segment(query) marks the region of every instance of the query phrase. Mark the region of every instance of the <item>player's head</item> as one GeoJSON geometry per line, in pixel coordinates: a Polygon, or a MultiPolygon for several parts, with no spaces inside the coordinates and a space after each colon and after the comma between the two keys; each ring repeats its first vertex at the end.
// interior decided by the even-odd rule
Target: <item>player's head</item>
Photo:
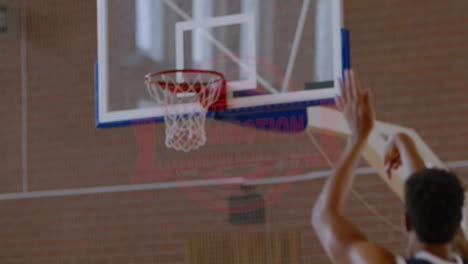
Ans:
{"type": "Polygon", "coordinates": [[[461,182],[455,174],[450,172],[438,169],[425,169],[410,176],[405,185],[405,203],[409,229],[415,232],[419,241],[428,244],[445,244],[452,241],[461,224],[464,196],[464,190],[461,182]]]}

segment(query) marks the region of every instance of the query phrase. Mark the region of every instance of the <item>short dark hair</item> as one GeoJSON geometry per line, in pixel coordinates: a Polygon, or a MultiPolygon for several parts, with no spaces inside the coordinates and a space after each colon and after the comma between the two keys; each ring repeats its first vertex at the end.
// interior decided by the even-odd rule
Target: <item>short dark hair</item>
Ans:
{"type": "Polygon", "coordinates": [[[461,224],[464,199],[464,190],[461,182],[455,174],[451,172],[439,169],[425,169],[415,173],[409,177],[405,184],[405,201],[406,211],[413,228],[421,242],[431,244],[443,244],[451,242],[454,238],[461,224]]]}

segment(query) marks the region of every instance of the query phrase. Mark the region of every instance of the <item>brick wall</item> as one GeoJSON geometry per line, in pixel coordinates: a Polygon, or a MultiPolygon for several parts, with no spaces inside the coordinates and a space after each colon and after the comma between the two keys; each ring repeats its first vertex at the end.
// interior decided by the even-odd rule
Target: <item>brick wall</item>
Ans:
{"type": "MultiPolygon", "coordinates": [[[[0,60],[1,62],[0,79],[2,95],[0,98],[0,117],[4,124],[8,124],[1,129],[0,136],[1,148],[0,152],[4,160],[0,169],[1,176],[1,180],[0,188],[1,192],[12,192],[18,190],[21,186],[21,55],[20,38],[15,34],[8,32],[0,35],[0,60]]],[[[7,3],[14,7],[18,6],[12,1],[7,1],[7,3]]],[[[20,19],[16,16],[12,16],[11,20],[15,20],[20,19]]]]}
{"type": "MultiPolygon", "coordinates": [[[[71,1],[53,0],[0,0],[0,4],[21,7],[25,14],[22,24],[27,41],[22,54],[19,35],[0,35],[0,119],[3,125],[0,134],[2,160],[0,168],[0,193],[21,192],[23,174],[28,176],[30,191],[37,191],[133,184],[140,150],[135,128],[129,127],[106,130],[95,129],[94,112],[93,67],[96,57],[96,6],[94,0],[71,1]],[[21,104],[22,68],[27,75],[27,169],[22,168],[21,138],[22,134],[21,104]],[[21,64],[21,58],[26,59],[26,65],[21,64]]],[[[7,200],[0,200],[0,262],[9,263],[186,263],[186,246],[190,237],[216,232],[287,231],[301,231],[302,263],[329,263],[309,226],[310,209],[323,183],[323,179],[294,184],[281,197],[266,207],[267,224],[242,227],[229,224],[227,214],[211,209],[195,201],[182,188],[7,200]]],[[[466,121],[468,93],[463,91],[468,85],[464,72],[467,68],[468,15],[464,12],[468,6],[467,1],[388,1],[350,0],[345,3],[345,22],[352,33],[353,63],[373,90],[379,119],[415,128],[443,159],[449,161],[465,159],[468,155],[466,135],[468,131],[466,121]]],[[[355,196],[348,201],[347,212],[372,239],[400,253],[404,245],[404,237],[398,229],[401,219],[401,205],[376,175],[358,176],[355,188],[362,198],[388,219],[389,224],[377,217],[355,196]]],[[[286,136],[273,135],[266,141],[254,142],[242,151],[261,156],[274,150],[283,159],[281,148],[293,149],[306,148],[315,151],[306,135],[286,136]]],[[[253,132],[249,129],[210,122],[208,130],[235,132],[249,139],[253,132]]],[[[195,160],[194,154],[173,156],[159,144],[156,148],[156,159],[169,162],[175,158],[185,161],[195,160]]],[[[234,190],[228,188],[218,196],[221,187],[203,187],[198,192],[209,195],[226,207],[225,196],[234,190]]],[[[329,168],[324,160],[316,159],[315,163],[303,168],[301,172],[329,168]]],[[[214,145],[209,145],[200,155],[223,155],[232,150],[214,150],[214,145]]],[[[163,142],[162,125],[156,125],[152,139],[157,142],[163,142]]],[[[276,186],[263,185],[258,191],[271,192],[276,186]]],[[[224,170],[227,175],[238,176],[235,170],[224,170]]],[[[331,140],[324,136],[320,142],[325,144],[331,140]]],[[[253,165],[243,167],[244,171],[252,170],[253,165]]],[[[459,169],[462,176],[468,169],[459,169]]]]}

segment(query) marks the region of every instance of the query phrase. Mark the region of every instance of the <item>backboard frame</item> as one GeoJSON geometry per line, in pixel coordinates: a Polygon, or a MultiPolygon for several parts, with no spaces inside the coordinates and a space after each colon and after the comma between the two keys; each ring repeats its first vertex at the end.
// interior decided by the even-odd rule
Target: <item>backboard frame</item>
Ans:
{"type": "MultiPolygon", "coordinates": [[[[333,63],[334,85],[323,89],[298,91],[290,93],[283,93],[267,94],[252,96],[240,96],[228,99],[228,109],[216,112],[209,112],[208,117],[221,119],[228,116],[234,116],[238,114],[248,115],[267,110],[272,110],[280,112],[284,109],[299,108],[303,108],[314,105],[332,104],[334,98],[339,92],[337,79],[342,75],[343,69],[349,68],[350,62],[349,32],[342,28],[343,21],[342,10],[342,0],[332,0],[332,11],[336,19],[332,20],[333,37],[333,63]]],[[[152,107],[140,109],[136,109],[112,111],[108,111],[108,88],[109,68],[108,70],[109,54],[108,48],[109,41],[108,36],[101,32],[108,32],[108,0],[97,0],[98,36],[98,61],[95,68],[96,126],[100,128],[104,128],[129,125],[140,122],[163,122],[164,120],[162,107],[152,107]]],[[[142,89],[144,89],[143,76],[147,73],[142,73],[142,89]]],[[[189,24],[181,24],[187,27],[189,24]]]]}

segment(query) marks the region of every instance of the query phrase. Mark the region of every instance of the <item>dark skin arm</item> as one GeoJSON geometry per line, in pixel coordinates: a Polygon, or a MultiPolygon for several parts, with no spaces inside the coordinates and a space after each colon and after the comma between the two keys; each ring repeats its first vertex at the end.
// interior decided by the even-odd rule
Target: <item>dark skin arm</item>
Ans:
{"type": "Polygon", "coordinates": [[[334,263],[396,263],[396,258],[391,252],[369,241],[360,229],[343,216],[343,205],[349,193],[354,177],[354,171],[359,161],[365,145],[374,125],[374,113],[369,90],[364,90],[352,71],[346,73],[347,84],[341,83],[341,96],[337,98],[337,105],[344,115],[352,132],[352,136],[349,140],[347,146],[338,163],[334,175],[328,179],[314,207],[312,215],[312,224],[326,253],[334,263]]]}

